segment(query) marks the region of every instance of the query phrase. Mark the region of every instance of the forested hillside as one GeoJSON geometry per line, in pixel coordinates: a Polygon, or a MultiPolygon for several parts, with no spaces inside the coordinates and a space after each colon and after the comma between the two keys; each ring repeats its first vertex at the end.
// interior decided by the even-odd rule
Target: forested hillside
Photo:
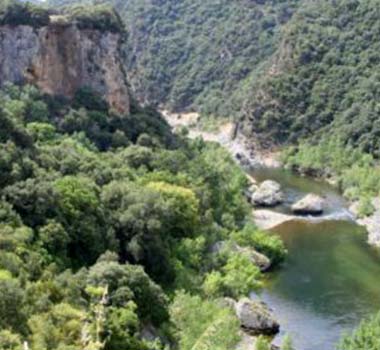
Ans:
{"type": "MultiPolygon", "coordinates": [[[[266,144],[297,144],[284,154],[285,163],[293,168],[318,175],[334,175],[351,200],[361,199],[362,216],[373,212],[371,199],[380,192],[380,171],[375,168],[380,153],[379,94],[380,43],[379,0],[288,0],[83,0],[50,0],[54,10],[8,0],[0,5],[0,24],[11,30],[19,25],[28,26],[33,33],[51,23],[50,15],[54,14],[57,28],[68,26],[70,20],[85,31],[121,32],[124,36],[122,51],[129,84],[134,94],[127,112],[117,111],[98,93],[83,85],[72,97],[47,95],[33,86],[5,83],[0,94],[0,350],[164,350],[235,349],[241,338],[241,327],[231,302],[261,289],[265,282],[264,272],[282,263],[287,253],[281,239],[256,229],[246,197],[249,185],[246,175],[227,152],[216,144],[188,138],[185,127],[175,135],[161,115],[150,104],[180,111],[195,110],[218,117],[235,116],[244,135],[265,140],[266,144]],[[57,10],[59,6],[68,6],[62,13],[57,10]],[[119,14],[126,26],[126,31],[119,21],[119,14]],[[107,5],[115,5],[118,15],[107,5]],[[93,3],[102,5],[94,11],[93,3]]],[[[366,350],[378,344],[379,320],[378,315],[363,323],[353,335],[342,340],[341,350],[366,350]]],[[[257,349],[269,349],[266,338],[258,338],[257,349]]],[[[255,311],[260,319],[262,306],[255,311]]],[[[293,348],[285,342],[283,350],[293,348]]]]}
{"type": "Polygon", "coordinates": [[[244,105],[246,132],[268,135],[273,142],[297,142],[302,138],[312,138],[317,140],[323,135],[332,135],[341,139],[343,143],[357,147],[376,156],[380,155],[380,126],[378,97],[379,93],[380,42],[379,1],[375,0],[356,1],[352,0],[325,1],[320,0],[303,7],[288,24],[280,47],[273,60],[277,65],[271,66],[272,74],[264,73],[250,88],[252,96],[244,105]]]}
{"type": "MultiPolygon", "coordinates": [[[[130,81],[136,96],[142,101],[157,104],[163,104],[167,107],[176,110],[192,109],[219,116],[230,116],[240,110],[240,95],[233,93],[244,84],[244,80],[253,72],[259,71],[262,63],[272,55],[278,46],[280,29],[287,23],[300,2],[299,0],[284,1],[278,0],[264,1],[242,0],[235,1],[223,0],[182,0],[178,1],[164,0],[101,0],[96,3],[104,2],[113,4],[125,21],[128,34],[127,44],[125,48],[125,61],[130,81]]],[[[54,5],[62,5],[84,3],[93,1],[61,0],[49,0],[54,5]]]]}
{"type": "Polygon", "coordinates": [[[172,135],[166,123],[157,112],[133,105],[129,117],[108,112],[108,105],[88,90],[79,90],[73,102],[47,96],[30,86],[20,87],[8,85],[0,94],[0,296],[0,349],[21,350],[23,341],[27,341],[31,350],[84,349],[130,350],[161,349],[160,343],[181,344],[181,349],[191,349],[194,343],[212,342],[217,350],[229,343],[232,348],[239,340],[239,325],[232,311],[219,305],[217,299],[224,296],[237,298],[261,287],[261,273],[247,255],[228,250],[228,243],[222,254],[210,254],[210,247],[219,241],[234,242],[266,254],[275,265],[284,257],[285,251],[279,239],[261,233],[249,224],[248,208],[243,193],[246,186],[246,177],[221,147],[197,140],[191,141],[172,135]],[[217,331],[199,338],[214,323],[218,324],[217,331]],[[156,338],[155,346],[144,335],[147,328],[156,338]]]}
{"type": "MultiPolygon", "coordinates": [[[[377,0],[295,1],[182,1],[99,0],[114,4],[125,21],[129,33],[125,51],[125,62],[132,86],[141,101],[160,104],[175,110],[190,108],[200,111],[205,115],[228,116],[243,120],[243,130],[245,134],[258,136],[272,144],[297,143],[300,139],[325,134],[333,134],[341,138],[343,143],[359,147],[363,151],[378,155],[380,148],[378,138],[379,134],[377,96],[378,85],[376,72],[379,66],[378,13],[379,4],[377,0]]],[[[93,0],[49,0],[55,4],[91,3],[93,0]]]]}

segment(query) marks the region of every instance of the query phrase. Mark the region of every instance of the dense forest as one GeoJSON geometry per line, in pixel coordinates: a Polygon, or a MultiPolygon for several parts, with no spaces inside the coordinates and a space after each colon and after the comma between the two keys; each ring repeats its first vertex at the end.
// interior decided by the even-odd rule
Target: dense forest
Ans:
{"type": "Polygon", "coordinates": [[[182,111],[188,109],[197,110],[205,116],[229,117],[241,121],[241,128],[244,134],[262,139],[265,144],[279,144],[298,143],[300,139],[318,140],[322,134],[340,138],[343,146],[352,146],[378,157],[379,153],[377,115],[377,71],[379,61],[377,0],[299,1],[168,1],[50,0],[53,5],[63,5],[83,3],[105,3],[114,5],[126,24],[128,39],[124,48],[125,64],[133,90],[140,101],[182,111]]]}
{"type": "Polygon", "coordinates": [[[230,309],[219,306],[217,299],[222,296],[239,297],[261,286],[261,272],[246,256],[227,249],[217,255],[209,255],[210,246],[219,241],[233,241],[265,253],[276,263],[283,259],[285,252],[280,240],[260,232],[250,223],[247,204],[243,195],[247,180],[242,172],[219,146],[172,135],[168,126],[156,111],[135,106],[129,116],[120,116],[109,113],[104,102],[87,90],[79,91],[73,102],[47,97],[31,86],[21,88],[9,85],[1,92],[0,133],[1,200],[0,204],[1,232],[0,270],[1,318],[0,349],[21,349],[22,341],[27,340],[32,350],[79,349],[148,349],[148,344],[139,334],[146,327],[153,327],[167,343],[181,344],[181,349],[191,349],[195,342],[212,342],[218,350],[222,344],[235,344],[238,340],[238,324],[230,309]],[[221,325],[211,338],[197,339],[214,321],[221,325]],[[202,319],[194,324],[194,316],[202,319]]]}
{"type": "Polygon", "coordinates": [[[125,49],[125,62],[131,84],[135,94],[142,102],[164,105],[173,110],[182,110],[186,109],[197,110],[204,114],[228,117],[240,110],[240,94],[235,92],[244,85],[245,78],[260,70],[261,66],[275,51],[280,39],[280,30],[291,18],[300,1],[296,0],[253,1],[245,0],[232,1],[224,0],[212,0],[208,1],[196,0],[165,1],[143,0],[103,0],[99,1],[49,0],[52,5],[65,5],[83,3],[105,3],[114,5],[124,20],[128,33],[128,39],[125,49]]]}
{"type": "Polygon", "coordinates": [[[379,156],[379,133],[378,116],[379,112],[377,102],[378,90],[379,42],[378,1],[371,0],[363,1],[342,1],[320,1],[307,3],[290,21],[283,36],[283,42],[275,58],[276,65],[274,74],[265,74],[252,85],[253,98],[244,106],[246,117],[246,127],[251,131],[268,134],[279,143],[286,141],[298,142],[300,138],[310,138],[318,140],[322,134],[340,138],[344,144],[356,147],[375,156],[379,156]]]}
{"type": "MultiPolygon", "coordinates": [[[[250,259],[250,250],[268,256],[274,269],[283,262],[287,253],[283,243],[278,237],[259,230],[252,220],[250,207],[244,194],[249,186],[246,176],[228,153],[217,144],[187,138],[186,128],[175,134],[158,111],[148,105],[163,106],[172,110],[197,110],[205,116],[232,117],[238,120],[245,135],[256,135],[273,144],[290,146],[283,155],[285,164],[300,172],[337,179],[347,198],[360,201],[360,211],[363,216],[373,213],[371,198],[380,192],[380,172],[376,166],[380,152],[377,97],[378,93],[379,39],[378,0],[263,1],[113,0],[105,1],[49,0],[54,9],[9,0],[0,4],[0,26],[29,25],[38,28],[49,24],[49,15],[57,13],[57,5],[63,6],[62,12],[80,28],[124,33],[123,58],[130,85],[135,95],[129,115],[120,115],[110,110],[106,102],[88,88],[79,89],[73,99],[48,96],[32,86],[4,85],[0,94],[0,349],[17,350],[28,348],[32,350],[147,350],[160,349],[201,350],[233,350],[241,338],[238,320],[224,298],[238,299],[261,289],[265,282],[264,274],[250,259]],[[215,253],[215,248],[222,242],[224,248],[215,253]]],[[[366,350],[379,348],[380,317],[376,315],[362,323],[352,336],[344,337],[338,347],[343,350],[366,350]]],[[[270,349],[266,338],[258,338],[257,350],[270,349]]],[[[284,342],[283,350],[292,350],[290,338],[284,342]]]]}

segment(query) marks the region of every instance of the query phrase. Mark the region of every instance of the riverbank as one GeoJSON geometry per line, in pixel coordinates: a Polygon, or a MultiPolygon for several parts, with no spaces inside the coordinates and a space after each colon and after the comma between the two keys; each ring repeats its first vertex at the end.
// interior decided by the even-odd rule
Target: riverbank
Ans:
{"type": "Polygon", "coordinates": [[[365,227],[368,233],[368,243],[373,246],[380,248],[380,197],[372,198],[372,203],[374,210],[373,214],[362,218],[359,215],[359,203],[357,202],[350,204],[350,210],[355,216],[355,221],[360,225],[365,227]]]}
{"type": "MultiPolygon", "coordinates": [[[[235,160],[243,167],[247,170],[258,168],[280,168],[283,166],[279,159],[280,154],[280,150],[264,150],[255,144],[254,140],[248,140],[241,134],[236,135],[236,125],[232,122],[227,122],[223,123],[213,132],[202,130],[199,126],[199,119],[200,117],[198,113],[172,113],[166,110],[161,111],[161,112],[169,124],[175,129],[186,127],[189,132],[188,136],[193,139],[199,137],[203,138],[205,141],[216,142],[228,150],[235,160]]],[[[373,246],[380,247],[380,198],[375,198],[371,201],[374,208],[373,214],[362,219],[359,214],[359,204],[351,202],[348,208],[351,214],[351,219],[355,221],[358,225],[365,227],[368,233],[368,243],[373,246]]],[[[254,209],[253,214],[257,226],[262,229],[268,230],[291,220],[298,220],[315,221],[319,219],[314,218],[283,214],[272,210],[264,209],[254,209]]],[[[247,173],[248,180],[252,183],[256,183],[256,179],[247,173]]],[[[336,186],[337,184],[326,179],[332,186],[336,186]]]]}

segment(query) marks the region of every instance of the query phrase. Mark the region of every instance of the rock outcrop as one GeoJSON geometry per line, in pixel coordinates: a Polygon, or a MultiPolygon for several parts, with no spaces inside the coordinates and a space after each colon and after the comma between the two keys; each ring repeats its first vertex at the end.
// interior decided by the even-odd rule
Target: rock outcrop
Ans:
{"type": "Polygon", "coordinates": [[[224,251],[229,251],[238,253],[246,256],[253,265],[257,266],[260,270],[262,272],[269,270],[272,265],[271,261],[268,257],[261,253],[257,251],[252,247],[243,247],[233,242],[219,241],[214,244],[211,248],[211,253],[217,254],[224,251]]]}
{"type": "Polygon", "coordinates": [[[253,194],[251,198],[251,203],[257,206],[270,207],[275,206],[283,202],[283,194],[281,190],[281,186],[277,182],[270,180],[266,180],[260,184],[257,190],[253,194]]]}
{"type": "Polygon", "coordinates": [[[25,25],[18,25],[14,26],[6,25],[0,27],[0,86],[7,82],[18,83],[29,83],[37,86],[46,93],[54,95],[61,95],[71,99],[80,88],[89,88],[106,100],[110,107],[123,114],[128,114],[130,109],[130,102],[129,93],[124,73],[121,64],[119,51],[121,38],[120,33],[90,29],[79,29],[75,23],[70,23],[63,19],[52,16],[48,25],[37,28],[25,25]]]}
{"type": "Polygon", "coordinates": [[[251,334],[260,334],[273,335],[278,333],[280,327],[278,322],[274,318],[271,311],[265,303],[261,302],[253,301],[247,298],[243,298],[236,303],[235,308],[236,314],[240,322],[242,329],[251,334]]]}
{"type": "Polygon", "coordinates": [[[293,204],[291,208],[292,210],[295,214],[306,215],[319,215],[323,213],[324,200],[320,196],[313,194],[308,194],[300,200],[293,204]]]}
{"type": "Polygon", "coordinates": [[[350,210],[356,218],[356,222],[361,225],[367,228],[368,234],[368,243],[376,247],[380,247],[380,197],[374,197],[371,202],[375,211],[369,216],[364,217],[360,217],[359,212],[360,205],[359,202],[355,202],[350,206],[350,210]]]}
{"type": "Polygon", "coordinates": [[[269,258],[263,254],[260,253],[254,249],[249,247],[244,247],[236,246],[236,251],[243,255],[247,256],[251,263],[259,268],[261,272],[265,272],[265,271],[269,270],[272,264],[269,258]]]}

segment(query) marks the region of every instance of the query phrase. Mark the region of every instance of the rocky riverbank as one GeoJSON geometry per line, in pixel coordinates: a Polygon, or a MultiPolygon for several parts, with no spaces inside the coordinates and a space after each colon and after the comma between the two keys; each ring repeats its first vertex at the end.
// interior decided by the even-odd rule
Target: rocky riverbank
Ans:
{"type": "MultiPolygon", "coordinates": [[[[263,150],[251,140],[247,140],[242,134],[236,134],[236,125],[231,122],[227,122],[220,125],[215,132],[203,131],[199,126],[199,113],[172,113],[166,110],[160,111],[167,121],[173,128],[178,130],[184,127],[188,128],[188,136],[193,139],[199,137],[203,138],[206,141],[218,143],[228,150],[236,161],[247,170],[261,168],[281,168],[282,164],[279,159],[280,152],[276,150],[263,150]]],[[[284,214],[268,209],[256,208],[253,212],[256,224],[260,228],[266,230],[271,229],[285,222],[293,220],[312,220],[317,221],[322,219],[310,216],[294,215],[284,214]]],[[[357,219],[358,224],[366,226],[369,232],[373,232],[369,242],[379,241],[380,245],[380,225],[375,225],[380,219],[380,204],[379,209],[378,218],[357,219]]],[[[257,186],[257,182],[247,171],[247,177],[252,186],[257,186]]],[[[353,217],[357,217],[355,210],[352,209],[353,217]]]]}
{"type": "Polygon", "coordinates": [[[355,221],[360,225],[366,227],[368,234],[368,243],[376,247],[380,247],[380,197],[372,198],[372,203],[374,210],[373,214],[369,216],[365,217],[360,217],[359,212],[359,202],[352,203],[350,207],[350,211],[352,212],[355,217],[355,221]]]}

